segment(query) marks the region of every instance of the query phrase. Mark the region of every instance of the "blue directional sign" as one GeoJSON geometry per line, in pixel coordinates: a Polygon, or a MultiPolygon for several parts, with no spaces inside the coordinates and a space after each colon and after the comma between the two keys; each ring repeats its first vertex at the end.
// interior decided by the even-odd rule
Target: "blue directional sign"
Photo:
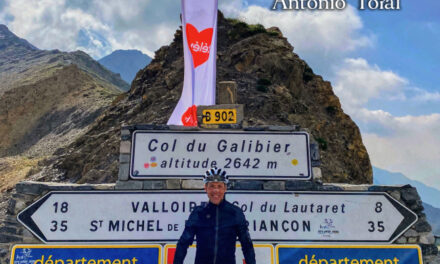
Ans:
{"type": "Polygon", "coordinates": [[[12,251],[11,264],[46,264],[50,263],[57,264],[117,264],[161,264],[161,245],[15,245],[12,251]]]}
{"type": "Polygon", "coordinates": [[[416,245],[355,245],[280,245],[276,246],[277,264],[290,264],[294,263],[301,264],[351,264],[422,264],[422,256],[420,247],[416,245]]]}

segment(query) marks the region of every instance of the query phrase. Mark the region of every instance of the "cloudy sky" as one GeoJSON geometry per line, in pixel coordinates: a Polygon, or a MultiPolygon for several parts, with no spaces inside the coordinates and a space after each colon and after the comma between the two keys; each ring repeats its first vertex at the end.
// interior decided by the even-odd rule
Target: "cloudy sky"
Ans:
{"type": "MultiPolygon", "coordinates": [[[[272,11],[273,0],[219,0],[219,6],[226,16],[238,18],[249,23],[260,23],[267,27],[278,26],[294,47],[297,54],[308,62],[315,72],[331,82],[341,101],[344,111],[350,115],[361,128],[363,139],[374,166],[394,172],[400,172],[411,178],[440,189],[440,26],[440,0],[401,0],[402,11],[362,11],[358,9],[358,0],[347,0],[348,6],[342,11],[272,11]]],[[[98,59],[117,49],[138,49],[151,56],[160,46],[168,44],[179,24],[180,0],[106,0],[0,0],[0,23],[5,24],[16,34],[42,49],[58,49],[66,51],[81,49],[98,59]]]]}

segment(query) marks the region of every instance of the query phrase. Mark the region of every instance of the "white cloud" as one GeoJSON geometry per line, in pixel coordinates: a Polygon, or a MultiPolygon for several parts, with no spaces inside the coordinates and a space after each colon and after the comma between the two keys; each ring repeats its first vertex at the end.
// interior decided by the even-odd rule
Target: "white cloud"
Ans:
{"type": "MultiPolygon", "coordinates": [[[[369,64],[364,58],[346,58],[339,67],[334,67],[333,79],[332,81],[335,93],[340,99],[344,110],[357,119],[363,122],[366,122],[365,118],[370,115],[365,113],[365,111],[370,111],[363,108],[369,103],[377,99],[387,103],[387,109],[394,109],[401,114],[404,114],[405,108],[415,109],[422,106],[431,107],[428,109],[435,109],[435,104],[440,101],[440,93],[436,91],[431,92],[420,88],[411,86],[410,81],[394,72],[389,70],[382,70],[379,66],[369,64]]],[[[371,111],[377,115],[381,110],[371,111]]]]}
{"type": "Polygon", "coordinates": [[[438,146],[440,146],[440,114],[435,114],[420,116],[411,116],[395,117],[388,113],[382,112],[370,112],[370,122],[375,122],[393,132],[388,135],[373,133],[363,133],[363,139],[373,164],[378,167],[395,172],[400,172],[410,178],[424,182],[426,184],[440,189],[440,150],[438,146]]]}
{"type": "Polygon", "coordinates": [[[385,96],[389,99],[400,99],[404,98],[403,90],[408,83],[407,80],[391,71],[386,71],[382,70],[376,65],[369,65],[365,59],[359,58],[355,59],[349,58],[344,60],[344,62],[336,72],[334,90],[341,100],[342,104],[347,111],[353,111],[353,108],[358,108],[366,104],[369,100],[385,96]]]}
{"type": "MultiPolygon", "coordinates": [[[[8,25],[13,32],[29,41],[38,47],[44,49],[58,49],[70,51],[80,48],[76,41],[79,33],[81,29],[90,30],[101,33],[104,37],[112,31],[109,26],[96,19],[96,17],[79,9],[66,8],[66,2],[62,0],[27,1],[25,0],[14,0],[7,3],[6,11],[14,17],[14,20],[8,25]]],[[[98,55],[100,48],[98,45],[87,51],[92,55],[98,55]]]]}
{"type": "MultiPolygon", "coordinates": [[[[180,12],[180,1],[170,0],[155,1],[147,0],[121,0],[103,1],[99,0],[81,1],[55,0],[6,0],[5,6],[1,12],[0,19],[6,15],[13,16],[14,20],[8,24],[12,31],[42,49],[58,49],[69,51],[81,48],[96,58],[102,56],[110,49],[139,49],[151,56],[160,46],[168,44],[172,39],[175,31],[180,24],[179,16],[180,12]],[[81,30],[88,32],[94,32],[104,38],[111,47],[105,48],[99,40],[92,38],[88,46],[76,41],[81,30]]],[[[278,26],[289,40],[295,47],[297,52],[306,59],[314,68],[326,69],[336,60],[341,59],[344,55],[361,47],[371,46],[374,41],[371,36],[365,36],[359,33],[363,26],[357,10],[350,5],[344,11],[296,12],[278,12],[270,10],[270,7],[248,6],[245,1],[229,0],[219,1],[219,8],[228,16],[238,17],[250,23],[260,23],[266,26],[278,26]]]]}
{"type": "Polygon", "coordinates": [[[412,100],[422,102],[439,102],[440,100],[440,92],[431,92],[418,88],[413,88],[409,89],[409,92],[413,94],[410,98],[412,100]]]}
{"type": "Polygon", "coordinates": [[[257,6],[250,6],[241,10],[234,6],[234,8],[226,8],[226,14],[244,21],[251,24],[261,24],[267,27],[278,26],[284,35],[294,47],[296,52],[308,62],[313,68],[319,72],[326,72],[329,66],[336,63],[349,53],[364,47],[370,47],[374,45],[374,36],[367,36],[360,33],[363,27],[362,21],[356,9],[349,5],[344,10],[336,11],[285,11],[281,12],[270,10],[270,8],[257,6]]]}
{"type": "Polygon", "coordinates": [[[238,17],[242,11],[244,6],[248,5],[245,2],[247,1],[227,0],[221,0],[223,1],[219,1],[219,10],[221,10],[224,14],[225,16],[230,17],[238,17]]]}
{"type": "Polygon", "coordinates": [[[243,18],[247,22],[254,24],[259,23],[267,27],[276,26],[280,28],[284,34],[295,47],[303,52],[318,52],[321,54],[342,53],[355,50],[357,48],[371,45],[371,40],[365,36],[358,35],[358,31],[363,27],[362,22],[355,9],[351,5],[342,11],[325,11],[313,12],[309,11],[293,12],[289,11],[281,12],[273,11],[267,8],[256,6],[250,6],[240,14],[240,18],[243,18]]]}
{"type": "Polygon", "coordinates": [[[398,101],[409,105],[421,101],[438,100],[439,93],[433,93],[422,89],[409,86],[410,82],[392,71],[382,70],[376,65],[370,65],[365,59],[359,58],[355,59],[349,58],[344,60],[344,63],[335,69],[334,91],[339,97],[344,110],[361,126],[363,141],[368,151],[373,165],[394,172],[400,172],[410,178],[424,182],[440,189],[440,151],[438,147],[440,143],[440,114],[434,114],[415,116],[410,115],[396,116],[382,109],[372,110],[366,108],[367,103],[379,98],[388,102],[389,106],[398,101]]]}
{"type": "Polygon", "coordinates": [[[124,0],[104,1],[98,0],[73,2],[66,0],[6,0],[4,8],[0,12],[0,22],[6,22],[6,17],[14,17],[7,24],[10,29],[19,36],[26,39],[36,46],[42,49],[58,49],[66,51],[72,51],[78,49],[82,49],[94,57],[99,58],[114,49],[138,49],[151,56],[161,46],[169,43],[172,39],[175,31],[179,24],[180,3],[173,0],[154,1],[144,0],[124,0]],[[78,43],[82,31],[88,39],[87,43],[78,43]]]}
{"type": "Polygon", "coordinates": [[[117,20],[125,21],[129,21],[141,16],[143,11],[148,5],[152,1],[146,0],[129,0],[131,1],[123,0],[113,0],[111,1],[91,1],[91,5],[87,10],[99,10],[100,12],[95,14],[99,16],[100,20],[106,21],[117,20]]]}

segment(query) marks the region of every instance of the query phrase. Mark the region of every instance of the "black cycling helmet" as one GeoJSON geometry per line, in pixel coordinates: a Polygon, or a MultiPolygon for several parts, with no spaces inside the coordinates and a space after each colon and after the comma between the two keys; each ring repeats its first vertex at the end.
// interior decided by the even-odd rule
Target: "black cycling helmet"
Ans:
{"type": "Polygon", "coordinates": [[[214,167],[205,172],[204,180],[203,180],[206,185],[209,182],[224,182],[226,185],[229,181],[225,171],[219,168],[215,167],[214,167]]]}

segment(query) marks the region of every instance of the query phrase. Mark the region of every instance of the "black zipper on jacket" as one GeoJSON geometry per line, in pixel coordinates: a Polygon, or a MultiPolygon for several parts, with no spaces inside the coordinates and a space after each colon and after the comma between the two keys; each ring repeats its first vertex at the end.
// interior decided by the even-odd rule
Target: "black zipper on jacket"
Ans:
{"type": "Polygon", "coordinates": [[[218,211],[219,205],[217,205],[216,208],[216,217],[215,234],[215,239],[214,256],[214,262],[212,263],[216,264],[217,253],[218,249],[218,232],[219,226],[218,228],[219,214],[219,209],[218,211]]]}

